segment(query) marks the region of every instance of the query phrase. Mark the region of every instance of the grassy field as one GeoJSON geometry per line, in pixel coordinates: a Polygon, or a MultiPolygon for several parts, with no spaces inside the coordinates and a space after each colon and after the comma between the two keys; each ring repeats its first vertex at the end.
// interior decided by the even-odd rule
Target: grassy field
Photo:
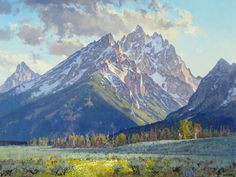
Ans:
{"type": "Polygon", "coordinates": [[[230,137],[211,138],[207,139],[174,141],[170,140],[166,141],[147,142],[134,144],[113,148],[105,148],[95,149],[65,148],[63,149],[48,147],[18,146],[4,146],[0,147],[0,158],[1,176],[79,176],[91,177],[102,176],[179,176],[213,176],[217,174],[221,175],[235,176],[236,152],[236,136],[232,136],[230,137]]]}

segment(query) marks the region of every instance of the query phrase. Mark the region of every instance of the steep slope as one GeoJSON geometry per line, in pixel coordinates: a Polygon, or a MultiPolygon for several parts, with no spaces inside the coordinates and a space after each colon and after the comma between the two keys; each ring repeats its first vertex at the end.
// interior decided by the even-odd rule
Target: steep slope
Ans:
{"type": "Polygon", "coordinates": [[[169,119],[187,118],[196,121],[200,122],[204,126],[210,128],[210,127],[218,129],[222,127],[230,129],[236,131],[236,112],[235,108],[236,104],[236,64],[231,65],[226,61],[224,59],[220,59],[216,65],[209,73],[206,77],[203,78],[196,92],[190,99],[188,105],[177,111],[169,115],[168,118],[169,119]]]}
{"type": "Polygon", "coordinates": [[[201,124],[203,128],[214,129],[219,129],[226,128],[232,131],[236,132],[236,80],[236,64],[231,65],[226,61],[224,59],[220,59],[214,68],[209,72],[207,76],[203,78],[197,90],[190,99],[188,104],[182,108],[174,112],[169,114],[165,120],[163,121],[148,125],[135,128],[128,129],[123,132],[128,133],[139,132],[155,128],[174,127],[179,128],[179,120],[184,119],[189,119],[193,121],[201,124]]]}
{"type": "Polygon", "coordinates": [[[8,78],[7,79],[4,83],[4,84],[0,86],[0,93],[6,92],[15,87],[27,81],[33,80],[34,79],[40,76],[39,75],[33,71],[27,66],[25,62],[21,62],[21,63],[17,65],[16,71],[8,78]]]}
{"type": "Polygon", "coordinates": [[[0,95],[0,138],[8,137],[12,139],[17,132],[19,139],[26,139],[30,136],[34,136],[67,134],[73,132],[86,134],[94,132],[95,133],[116,131],[136,125],[143,125],[163,120],[167,114],[178,109],[181,105],[186,104],[188,99],[197,87],[198,81],[186,67],[182,60],[176,54],[173,46],[166,41],[159,41],[155,37],[160,35],[154,34],[150,37],[144,33],[141,27],[137,26],[136,30],[128,35],[118,42],[114,40],[111,34],[104,35],[101,39],[90,44],[72,55],[67,59],[43,75],[29,82],[20,85],[11,91],[4,94],[0,95]],[[84,100],[88,100],[88,105],[91,104],[90,96],[98,102],[87,113],[84,107],[84,100]],[[142,50],[145,55],[140,56],[140,51],[129,45],[130,41],[137,43],[135,46],[142,45],[142,50]],[[44,132],[44,126],[38,122],[43,122],[49,126],[48,130],[44,132]],[[60,129],[54,126],[54,121],[58,121],[58,125],[65,126],[60,129]],[[135,36],[140,36],[144,41],[139,44],[139,39],[135,36]],[[162,49],[154,50],[159,45],[163,45],[162,49]],[[68,106],[72,99],[73,101],[73,107],[68,106]],[[74,122],[67,119],[69,114],[70,119],[77,120],[74,122]],[[22,129],[16,128],[20,122],[22,129]],[[91,94],[85,91],[91,90],[91,94]],[[32,129],[34,124],[37,128],[32,129]],[[67,107],[66,111],[63,106],[67,107]],[[84,83],[83,87],[80,85],[84,83]]]}
{"type": "Polygon", "coordinates": [[[201,79],[194,77],[190,71],[186,66],[181,58],[176,53],[174,46],[169,43],[168,40],[164,39],[160,34],[154,33],[152,36],[146,35],[142,28],[139,26],[137,26],[135,31],[123,37],[119,43],[122,49],[127,56],[133,61],[137,64],[137,68],[138,72],[146,74],[151,77],[154,82],[171,95],[173,99],[179,103],[182,106],[187,104],[188,100],[196,90],[201,79]]]}
{"type": "MultiPolygon", "coordinates": [[[[128,128],[137,125],[134,121],[130,119],[113,105],[109,104],[96,90],[100,87],[97,83],[101,83],[106,89],[106,96],[108,97],[112,95],[112,89],[108,82],[99,80],[99,77],[95,77],[89,82],[86,80],[81,80],[79,84],[70,86],[62,91],[43,97],[34,102],[29,103],[25,105],[5,116],[1,117],[0,140],[18,140],[23,141],[31,139],[34,137],[48,136],[47,137],[63,136],[74,133],[79,134],[108,133],[115,132],[124,128],[128,128]]],[[[112,97],[118,99],[118,97],[112,97]]]]}

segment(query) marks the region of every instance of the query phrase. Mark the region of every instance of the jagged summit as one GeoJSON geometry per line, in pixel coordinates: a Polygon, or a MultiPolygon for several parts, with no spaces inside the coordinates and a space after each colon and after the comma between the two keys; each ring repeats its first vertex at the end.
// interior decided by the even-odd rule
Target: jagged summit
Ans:
{"type": "Polygon", "coordinates": [[[145,33],[143,29],[140,25],[137,25],[135,29],[135,32],[138,33],[143,33],[144,34],[145,33]]]}
{"type": "Polygon", "coordinates": [[[113,45],[115,42],[113,35],[110,33],[109,33],[105,35],[99,40],[102,44],[104,42],[105,43],[109,43],[107,44],[113,45]]]}
{"type": "Polygon", "coordinates": [[[15,70],[20,70],[20,68],[28,68],[28,67],[24,61],[23,61],[17,65],[17,69],[15,70]]]}
{"type": "Polygon", "coordinates": [[[30,69],[24,61],[21,62],[21,63],[17,65],[15,72],[8,78],[7,79],[1,87],[0,85],[0,92],[6,92],[15,87],[27,81],[28,81],[32,80],[40,76],[36,73],[30,69]]]}
{"type": "Polygon", "coordinates": [[[162,35],[156,32],[155,31],[151,37],[154,38],[160,38],[162,42],[164,41],[162,35]]]}
{"type": "Polygon", "coordinates": [[[32,72],[32,71],[27,64],[23,61],[19,64],[18,64],[15,72],[22,73],[20,72],[28,71],[32,72]]]}
{"type": "Polygon", "coordinates": [[[139,25],[136,25],[135,31],[137,31],[142,30],[143,32],[143,28],[139,25]]]}

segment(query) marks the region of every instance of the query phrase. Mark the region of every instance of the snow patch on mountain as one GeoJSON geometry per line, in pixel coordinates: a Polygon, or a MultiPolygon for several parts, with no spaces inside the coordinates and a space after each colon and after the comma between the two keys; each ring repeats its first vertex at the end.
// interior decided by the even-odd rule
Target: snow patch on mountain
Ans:
{"type": "Polygon", "coordinates": [[[166,78],[157,72],[155,72],[155,73],[151,75],[151,77],[155,83],[156,83],[161,87],[164,89],[165,89],[165,87],[166,81],[165,83],[166,79],[166,78]]]}
{"type": "Polygon", "coordinates": [[[236,101],[236,87],[233,87],[235,88],[231,88],[228,92],[228,95],[226,100],[222,103],[222,106],[224,106],[233,101],[236,101]]]}
{"type": "Polygon", "coordinates": [[[164,49],[163,46],[163,40],[162,36],[155,33],[154,34],[152,37],[147,38],[147,39],[145,43],[145,50],[144,48],[145,53],[151,53],[149,52],[158,53],[164,49]],[[153,52],[152,50],[153,48],[153,52]]]}

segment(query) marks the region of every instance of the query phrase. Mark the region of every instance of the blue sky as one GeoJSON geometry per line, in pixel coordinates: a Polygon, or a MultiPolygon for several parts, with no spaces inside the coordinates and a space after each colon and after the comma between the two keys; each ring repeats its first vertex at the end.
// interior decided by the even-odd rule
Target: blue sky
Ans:
{"type": "Polygon", "coordinates": [[[17,0],[0,0],[0,84],[14,71],[17,64],[23,60],[36,71],[42,74],[58,63],[63,60],[70,54],[91,42],[98,39],[105,34],[111,32],[117,40],[134,29],[137,24],[141,25],[146,33],[150,33],[156,32],[160,33],[172,43],[175,47],[177,52],[183,59],[194,75],[204,76],[215,64],[220,58],[224,58],[231,63],[236,62],[236,21],[234,20],[236,16],[236,0],[230,0],[225,1],[217,0],[155,0],[151,1],[131,0],[114,1],[106,0],[92,0],[88,1],[72,0],[25,0],[21,1],[17,0]]]}
{"type": "Polygon", "coordinates": [[[231,63],[236,62],[236,41],[234,37],[236,34],[236,0],[219,1],[221,0],[195,0],[191,1],[185,0],[168,0],[169,3],[176,7],[185,9],[191,12],[193,17],[193,23],[198,26],[202,32],[194,38],[194,36],[180,35],[176,41],[173,41],[178,52],[183,54],[183,58],[194,74],[203,76],[213,67],[219,58],[224,58],[231,63]]]}

